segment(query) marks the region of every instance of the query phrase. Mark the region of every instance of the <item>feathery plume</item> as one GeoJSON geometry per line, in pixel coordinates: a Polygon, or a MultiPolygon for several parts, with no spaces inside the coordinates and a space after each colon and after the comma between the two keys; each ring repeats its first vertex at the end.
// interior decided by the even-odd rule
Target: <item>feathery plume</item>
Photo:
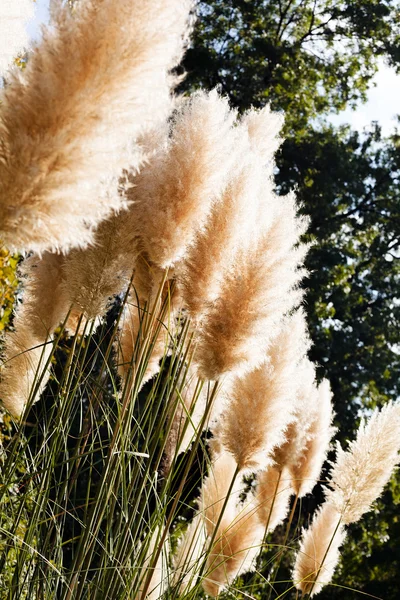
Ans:
{"type": "Polygon", "coordinates": [[[27,48],[29,41],[26,26],[29,21],[34,17],[34,9],[35,5],[33,0],[2,0],[0,15],[0,77],[4,74],[18,53],[27,48]]]}
{"type": "Polygon", "coordinates": [[[159,362],[168,347],[171,331],[174,326],[175,310],[175,291],[171,295],[170,283],[165,270],[160,269],[151,263],[143,252],[137,259],[132,286],[125,307],[121,322],[121,327],[117,341],[118,369],[121,378],[125,381],[129,374],[132,366],[138,367],[145,351],[148,360],[145,370],[141,375],[141,385],[145,383],[159,371],[159,362]],[[169,303],[166,314],[163,320],[160,312],[164,301],[169,303]]]}
{"type": "Polygon", "coordinates": [[[218,199],[226,184],[228,175],[235,160],[235,144],[236,134],[233,128],[236,113],[230,110],[227,100],[218,96],[217,91],[208,94],[201,92],[194,94],[177,112],[174,119],[170,138],[165,148],[161,148],[149,167],[137,179],[137,184],[128,197],[136,202],[137,230],[141,236],[145,250],[152,262],[162,268],[171,266],[181,259],[196,232],[203,224],[210,211],[213,201],[218,199]]]}
{"type": "Polygon", "coordinates": [[[226,373],[234,373],[240,375],[257,367],[264,361],[266,352],[272,340],[277,334],[282,316],[300,302],[301,292],[296,287],[304,273],[299,267],[304,257],[306,246],[301,244],[294,248],[305,229],[306,221],[296,216],[296,209],[293,195],[274,199],[270,207],[273,212],[273,223],[269,230],[249,248],[245,248],[237,254],[233,266],[225,275],[218,298],[213,302],[204,320],[196,354],[196,360],[199,365],[199,375],[205,379],[216,380],[226,373]]]}
{"type": "Polygon", "coordinates": [[[297,588],[304,593],[311,593],[311,597],[318,593],[324,586],[330,582],[339,559],[339,549],[345,540],[346,534],[340,521],[340,517],[334,508],[326,502],[315,516],[310,527],[303,532],[300,548],[297,555],[293,572],[293,580],[297,588]]]}
{"type": "Polygon", "coordinates": [[[274,530],[286,517],[289,507],[289,501],[293,491],[290,475],[289,471],[285,468],[281,470],[272,464],[265,470],[260,472],[257,477],[257,482],[254,501],[257,507],[257,513],[260,523],[270,532],[274,530]]]}
{"type": "Polygon", "coordinates": [[[236,508],[233,520],[226,512],[223,517],[216,533],[215,541],[208,554],[206,575],[202,583],[205,592],[215,597],[238,576],[251,570],[255,559],[260,550],[264,532],[264,528],[259,522],[253,503],[249,502],[236,508]]]}
{"type": "Polygon", "coordinates": [[[269,208],[270,203],[264,199],[268,192],[273,193],[273,183],[265,167],[265,161],[271,159],[280,142],[277,134],[282,124],[282,116],[273,112],[267,107],[259,111],[251,110],[239,123],[236,129],[237,136],[236,147],[238,158],[232,175],[222,195],[221,201],[213,205],[210,216],[202,229],[197,232],[183,265],[183,280],[184,300],[191,316],[200,319],[210,303],[217,298],[224,272],[230,265],[238,249],[247,244],[247,240],[257,235],[259,230],[269,224],[272,216],[267,210],[262,211],[262,204],[269,208]],[[264,211],[264,219],[260,221],[260,215],[264,211]]]}
{"type": "Polygon", "coordinates": [[[128,288],[135,266],[138,249],[138,239],[126,236],[122,217],[129,218],[129,210],[126,214],[116,215],[101,223],[95,235],[95,244],[84,249],[73,249],[66,255],[63,267],[65,282],[65,290],[75,308],[88,319],[94,319],[105,314],[111,298],[128,288]]]}
{"type": "Polygon", "coordinates": [[[292,316],[286,319],[280,332],[271,347],[269,354],[269,360],[259,367],[240,378],[236,378],[232,386],[231,398],[226,409],[222,415],[220,437],[223,447],[234,456],[240,470],[253,470],[265,468],[273,462],[271,455],[274,449],[284,443],[286,428],[293,418],[296,396],[296,362],[306,353],[309,343],[303,311],[299,310],[292,316]]]}
{"type": "Polygon", "coordinates": [[[283,125],[284,117],[282,113],[272,112],[269,105],[260,110],[251,109],[242,117],[242,122],[247,128],[253,151],[260,157],[264,164],[268,162],[272,173],[273,161],[273,157],[281,144],[282,139],[279,135],[283,125]]]}
{"type": "Polygon", "coordinates": [[[42,372],[53,349],[52,336],[55,329],[67,316],[69,305],[68,297],[64,294],[62,275],[62,256],[49,253],[45,253],[41,260],[35,257],[25,260],[21,271],[27,276],[23,303],[18,307],[15,318],[15,331],[8,333],[5,337],[5,345],[2,369],[0,375],[0,397],[4,405],[10,413],[17,417],[21,415],[35,385],[41,380],[36,393],[36,400],[46,384],[49,373],[42,372]]]}
{"type": "Polygon", "coordinates": [[[332,504],[340,515],[343,523],[348,524],[358,521],[365,512],[369,511],[372,503],[380,496],[394,469],[400,460],[399,454],[400,446],[400,403],[389,402],[381,410],[375,409],[367,423],[362,422],[358,431],[356,439],[350,443],[348,451],[344,451],[338,442],[336,461],[331,472],[329,484],[331,489],[326,489],[326,501],[332,504]]]}
{"type": "MultiPolygon", "coordinates": [[[[125,198],[118,193],[117,180],[123,167],[128,166],[129,143],[170,109],[170,80],[167,71],[179,62],[191,2],[187,0],[87,0],[78,4],[72,15],[67,4],[58,0],[58,6],[53,11],[53,27],[44,30],[41,42],[36,46],[23,73],[13,74],[1,95],[0,132],[0,237],[9,248],[27,248],[40,252],[49,249],[64,249],[85,245],[93,239],[93,228],[113,211],[127,205],[125,198]]],[[[130,158],[137,160],[136,150],[130,158]]]]}
{"type": "Polygon", "coordinates": [[[298,382],[298,397],[296,409],[296,418],[289,426],[287,434],[287,442],[277,449],[274,458],[281,467],[287,466],[291,474],[294,491],[299,498],[310,493],[318,480],[329,449],[330,442],[336,430],[332,425],[333,416],[332,397],[328,380],[323,380],[317,389],[315,381],[315,367],[309,360],[304,360],[297,371],[296,381],[298,382]]]}
{"type": "Polygon", "coordinates": [[[182,265],[182,283],[184,303],[192,319],[200,320],[206,311],[210,303],[217,298],[224,272],[229,266],[240,246],[246,243],[248,237],[255,234],[255,226],[257,219],[259,192],[262,183],[256,157],[248,152],[249,149],[244,147],[242,156],[247,157],[245,163],[237,166],[236,174],[228,184],[222,196],[221,201],[213,205],[210,216],[202,229],[198,231],[182,265]]]}
{"type": "MultiPolygon", "coordinates": [[[[94,235],[93,244],[82,249],[73,249],[66,255],[63,266],[65,281],[65,289],[74,307],[69,323],[75,313],[78,317],[81,313],[88,319],[95,319],[103,316],[106,312],[109,304],[110,298],[127,289],[131,280],[140,249],[140,240],[134,226],[136,221],[135,204],[131,203],[128,209],[112,216],[100,224],[94,235]]],[[[138,140],[138,161],[141,155],[143,165],[149,164],[161,139],[165,140],[168,132],[164,120],[144,133],[138,140]]],[[[127,196],[135,183],[135,179],[140,170],[136,161],[122,175],[119,180],[120,194],[127,196]]]]}
{"type": "Polygon", "coordinates": [[[256,508],[252,502],[238,505],[240,493],[244,490],[241,478],[237,478],[238,472],[236,462],[233,457],[225,452],[216,455],[209,475],[203,483],[200,500],[200,509],[199,514],[203,516],[207,537],[206,545],[211,544],[207,551],[206,575],[202,583],[203,587],[208,594],[215,596],[239,574],[249,570],[262,540],[263,530],[256,516],[256,508]]]}
{"type": "Polygon", "coordinates": [[[233,457],[227,453],[223,452],[216,456],[211,466],[211,472],[203,483],[202,487],[200,503],[200,509],[204,517],[206,530],[208,535],[212,535],[220,520],[222,511],[224,516],[231,522],[235,514],[235,509],[242,486],[240,479],[236,478],[237,472],[237,464],[233,457]]]}

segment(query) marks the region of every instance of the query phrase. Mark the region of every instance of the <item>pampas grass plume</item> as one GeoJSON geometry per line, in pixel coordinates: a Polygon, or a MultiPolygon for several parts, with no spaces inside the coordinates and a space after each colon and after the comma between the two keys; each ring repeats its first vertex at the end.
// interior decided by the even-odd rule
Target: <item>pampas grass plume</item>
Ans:
{"type": "Polygon", "coordinates": [[[78,4],[72,15],[67,4],[58,0],[53,9],[53,26],[43,31],[42,40],[34,49],[23,73],[14,74],[1,94],[0,135],[0,237],[9,248],[29,249],[41,252],[47,249],[64,249],[85,245],[93,239],[92,229],[113,211],[127,205],[118,191],[117,181],[122,168],[129,164],[128,146],[142,131],[170,110],[170,81],[166,72],[180,60],[190,5],[189,0],[86,0],[78,4]]]}
{"type": "Polygon", "coordinates": [[[36,257],[32,257],[23,262],[22,273],[25,278],[25,290],[23,303],[17,308],[14,325],[16,329],[5,336],[5,346],[3,354],[3,364],[0,374],[0,397],[6,409],[12,414],[17,417],[21,415],[27,402],[31,395],[35,382],[40,375],[42,376],[36,399],[47,382],[48,373],[41,373],[53,349],[51,341],[54,330],[66,317],[69,309],[69,300],[64,291],[61,268],[63,256],[45,252],[41,260],[36,257]]]}
{"type": "Polygon", "coordinates": [[[175,115],[170,138],[155,157],[150,166],[144,170],[130,196],[133,201],[137,202],[137,230],[142,238],[143,246],[151,261],[159,267],[164,268],[174,265],[183,257],[196,232],[204,223],[211,209],[212,202],[217,200],[225,186],[231,168],[235,161],[235,141],[236,135],[233,126],[237,114],[230,110],[228,101],[213,91],[208,94],[201,92],[194,94],[189,101],[183,103],[175,115]]]}
{"type": "Polygon", "coordinates": [[[273,531],[286,517],[289,507],[289,501],[293,491],[290,474],[287,468],[280,469],[273,465],[260,472],[257,477],[257,482],[254,501],[257,507],[257,513],[259,520],[264,527],[267,527],[268,532],[273,531]]]}
{"type": "Polygon", "coordinates": [[[269,345],[278,332],[282,316],[299,304],[302,295],[297,287],[304,273],[299,267],[303,260],[307,248],[302,244],[295,248],[306,226],[306,220],[296,217],[296,208],[293,196],[272,199],[273,222],[271,227],[249,247],[244,247],[237,255],[231,269],[225,273],[218,297],[212,304],[203,323],[196,356],[199,367],[199,375],[205,379],[215,380],[227,373],[241,375],[259,366],[264,360],[269,345]]]}
{"type": "Polygon", "coordinates": [[[240,470],[254,470],[265,468],[273,462],[272,455],[273,450],[284,442],[286,428],[293,418],[296,396],[296,363],[306,352],[309,344],[303,311],[299,310],[293,316],[286,319],[279,334],[270,348],[267,362],[240,378],[236,378],[232,386],[231,398],[221,418],[220,440],[224,448],[234,456],[240,470]]]}
{"type": "Polygon", "coordinates": [[[202,582],[203,587],[207,594],[215,597],[238,576],[249,571],[253,568],[255,558],[260,550],[264,532],[264,528],[259,522],[254,505],[250,502],[237,506],[233,519],[225,513],[216,534],[216,540],[209,552],[207,560],[207,567],[206,576],[202,582]]]}
{"type": "Polygon", "coordinates": [[[338,442],[336,461],[331,472],[329,484],[331,489],[326,489],[326,500],[336,508],[343,522],[347,524],[358,521],[365,512],[369,511],[373,502],[380,496],[394,469],[400,460],[399,454],[400,444],[400,403],[389,402],[381,410],[375,409],[368,421],[361,423],[356,439],[350,443],[348,451],[344,451],[338,442]]]}
{"type": "Polygon", "coordinates": [[[318,593],[324,586],[330,582],[339,559],[339,549],[345,540],[346,534],[335,509],[330,505],[325,503],[315,516],[310,527],[303,532],[300,548],[296,557],[293,573],[293,580],[297,589],[312,596],[318,593]]]}
{"type": "Polygon", "coordinates": [[[287,442],[278,449],[274,457],[276,461],[281,467],[286,466],[291,473],[293,489],[297,496],[301,497],[311,492],[319,477],[329,449],[330,442],[336,430],[332,426],[333,415],[332,396],[328,380],[323,380],[317,388],[315,381],[315,369],[313,363],[304,359],[297,370],[296,379],[298,387],[297,394],[296,418],[289,426],[287,434],[287,442]]]}

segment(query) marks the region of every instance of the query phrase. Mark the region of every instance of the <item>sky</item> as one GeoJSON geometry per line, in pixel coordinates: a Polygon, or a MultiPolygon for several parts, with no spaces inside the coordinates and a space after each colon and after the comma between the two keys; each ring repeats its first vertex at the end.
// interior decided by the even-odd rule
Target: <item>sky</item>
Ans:
{"type": "MultiPolygon", "coordinates": [[[[384,135],[388,135],[393,132],[396,122],[396,114],[400,112],[398,100],[400,96],[400,75],[397,75],[393,69],[386,65],[381,61],[379,64],[379,70],[373,81],[373,85],[368,93],[368,99],[366,103],[359,105],[355,111],[349,109],[342,112],[338,115],[332,115],[330,121],[336,125],[349,123],[353,129],[361,130],[373,121],[378,121],[381,126],[384,135]]],[[[28,24],[28,32],[31,37],[37,39],[40,35],[40,23],[48,21],[48,10],[49,0],[36,0],[37,5],[35,19],[28,24]]]]}

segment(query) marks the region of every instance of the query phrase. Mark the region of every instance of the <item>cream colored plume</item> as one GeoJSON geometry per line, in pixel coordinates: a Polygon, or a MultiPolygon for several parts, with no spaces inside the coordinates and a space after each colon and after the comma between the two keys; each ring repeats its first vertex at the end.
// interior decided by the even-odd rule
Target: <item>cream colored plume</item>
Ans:
{"type": "Polygon", "coordinates": [[[260,548],[264,531],[257,518],[255,505],[250,501],[245,504],[239,503],[240,495],[243,490],[243,483],[238,475],[237,464],[233,457],[227,453],[223,452],[216,455],[209,475],[203,483],[200,501],[200,508],[199,513],[203,516],[207,537],[206,543],[207,557],[205,577],[202,582],[203,587],[208,594],[215,596],[225,587],[231,583],[236,576],[250,569],[254,559],[260,548]]]}
{"type": "Polygon", "coordinates": [[[24,248],[41,252],[47,249],[64,249],[85,245],[93,239],[93,228],[114,211],[126,205],[125,197],[118,193],[118,179],[122,168],[137,160],[137,152],[130,153],[132,143],[144,129],[167,114],[170,108],[170,81],[167,70],[179,62],[191,3],[187,0],[86,0],[79,2],[72,15],[67,4],[60,1],[53,11],[53,26],[45,31],[41,42],[34,49],[23,73],[14,74],[1,94],[0,133],[0,237],[9,248],[24,248]]]}
{"type": "Polygon", "coordinates": [[[261,110],[251,109],[244,115],[242,122],[247,128],[253,151],[260,157],[263,162],[269,164],[271,168],[274,164],[273,157],[281,144],[282,139],[279,135],[283,125],[284,118],[282,113],[272,112],[268,105],[261,110]]]}
{"type": "Polygon", "coordinates": [[[214,201],[219,198],[226,184],[230,170],[235,161],[235,154],[238,150],[235,145],[236,133],[233,127],[236,115],[235,111],[230,111],[227,100],[221,97],[214,91],[208,94],[201,92],[194,94],[189,101],[183,103],[174,118],[170,138],[165,147],[161,147],[151,164],[137,179],[136,186],[128,197],[137,203],[137,230],[141,237],[146,252],[153,263],[163,268],[173,265],[182,258],[188,246],[192,241],[196,232],[205,222],[214,201]]]}
{"type": "Polygon", "coordinates": [[[264,361],[267,350],[273,339],[277,335],[282,316],[300,303],[301,293],[297,287],[304,273],[299,267],[302,263],[306,249],[302,244],[295,248],[306,226],[305,220],[296,216],[296,207],[293,196],[279,197],[270,196],[273,224],[259,239],[251,240],[251,247],[245,247],[237,253],[232,267],[224,273],[224,277],[218,297],[211,305],[203,322],[195,360],[199,363],[199,375],[205,379],[216,380],[226,373],[241,375],[257,367],[264,361]]]}
{"type": "Polygon", "coordinates": [[[233,520],[240,493],[243,488],[240,477],[237,477],[237,464],[233,457],[227,453],[217,454],[210,468],[210,473],[203,483],[202,487],[200,503],[200,510],[204,516],[206,530],[208,535],[212,535],[222,515],[227,518],[229,522],[233,520]]]}
{"type": "Polygon", "coordinates": [[[292,316],[285,320],[281,330],[270,349],[267,361],[259,367],[241,377],[234,380],[230,399],[222,415],[219,436],[223,447],[234,456],[240,470],[255,470],[264,468],[273,463],[272,454],[275,448],[283,444],[287,427],[292,420],[296,401],[296,362],[303,357],[309,345],[305,320],[303,312],[299,310],[292,316]]]}
{"type": "Polygon", "coordinates": [[[178,290],[171,291],[171,280],[167,277],[167,272],[151,263],[143,252],[137,259],[133,280],[121,320],[119,336],[116,344],[117,352],[118,371],[124,383],[131,374],[135,375],[139,373],[141,386],[159,371],[159,364],[160,360],[168,349],[170,342],[174,335],[178,290]],[[164,304],[166,313],[161,314],[164,304]]]}
{"type": "Polygon", "coordinates": [[[246,244],[249,236],[255,235],[255,227],[259,203],[260,171],[257,167],[255,158],[244,146],[243,153],[247,159],[245,164],[237,164],[237,172],[224,191],[220,202],[214,204],[209,218],[202,229],[198,231],[181,268],[183,272],[182,277],[183,297],[185,305],[192,319],[199,321],[206,313],[210,303],[217,298],[222,283],[224,272],[229,266],[236,253],[242,244],[246,244]]]}
{"type": "Polygon", "coordinates": [[[267,469],[258,473],[254,502],[257,508],[257,513],[259,521],[268,532],[272,531],[285,519],[288,512],[290,498],[293,493],[290,474],[287,468],[280,469],[270,465],[267,469]]]}
{"type": "Polygon", "coordinates": [[[176,570],[174,577],[174,583],[181,582],[181,590],[192,587],[196,583],[195,572],[200,570],[202,566],[201,558],[205,558],[209,543],[210,536],[214,536],[216,527],[226,518],[230,523],[235,517],[236,509],[243,486],[240,479],[236,479],[237,471],[237,464],[229,454],[221,453],[216,456],[210,467],[210,473],[203,482],[199,502],[199,509],[187,531],[182,541],[174,562],[176,570]]]}
{"type": "Polygon", "coordinates": [[[47,383],[49,372],[44,370],[53,348],[52,340],[54,330],[67,316],[69,308],[69,300],[64,292],[62,276],[62,266],[63,256],[45,253],[41,260],[34,256],[23,263],[23,272],[26,277],[24,298],[23,303],[18,307],[15,318],[15,331],[8,333],[5,338],[5,345],[0,373],[0,398],[7,410],[17,417],[21,415],[28,400],[36,390],[36,400],[47,383]]]}
{"type": "Polygon", "coordinates": [[[297,370],[295,378],[298,386],[297,394],[298,396],[295,421],[289,425],[286,443],[277,449],[274,458],[281,467],[287,466],[291,474],[293,489],[298,497],[302,497],[312,491],[320,476],[322,468],[327,456],[331,440],[336,430],[332,426],[333,415],[332,396],[329,383],[326,379],[317,387],[315,380],[315,369],[313,364],[305,359],[297,370]]]}
{"type": "Polygon", "coordinates": [[[34,0],[1,0],[0,15],[0,77],[5,73],[7,69],[20,52],[28,49],[29,40],[26,28],[27,23],[33,19],[35,6],[34,0]]]}
{"type": "Polygon", "coordinates": [[[215,536],[215,540],[208,553],[206,573],[202,583],[203,587],[207,594],[215,597],[238,576],[253,569],[256,556],[260,551],[264,532],[264,528],[259,522],[254,505],[250,502],[237,506],[232,519],[228,514],[224,514],[215,536]]]}
{"type": "MultiPolygon", "coordinates": [[[[74,313],[78,316],[82,313],[86,319],[97,319],[103,317],[107,310],[112,297],[127,290],[132,278],[136,263],[137,257],[141,250],[140,239],[135,229],[136,221],[135,204],[131,203],[128,209],[110,217],[101,223],[95,232],[93,244],[82,249],[72,249],[65,257],[63,265],[63,273],[65,280],[65,291],[74,307],[74,313]]],[[[143,156],[144,165],[152,160],[156,147],[160,140],[165,140],[167,133],[167,128],[163,120],[153,128],[149,129],[139,138],[138,143],[139,152],[138,157],[143,156]]],[[[139,171],[136,162],[123,173],[119,181],[119,187],[121,195],[128,196],[135,183],[135,179],[139,171]]],[[[154,267],[149,267],[150,271],[154,271],[154,267]]],[[[138,270],[144,271],[139,266],[138,270]]]]}
{"type": "Polygon", "coordinates": [[[349,449],[344,452],[338,443],[336,461],[331,472],[329,484],[331,489],[326,489],[326,501],[332,504],[340,515],[343,523],[348,524],[358,521],[365,512],[369,511],[373,502],[380,496],[394,469],[400,460],[399,454],[400,446],[400,403],[388,402],[379,412],[377,408],[367,422],[363,422],[359,429],[356,440],[350,442],[349,449]]]}
{"type": "Polygon", "coordinates": [[[315,516],[310,527],[304,531],[295,563],[293,574],[293,580],[297,589],[301,590],[304,594],[308,593],[312,596],[318,593],[324,586],[330,582],[339,559],[339,549],[345,540],[346,534],[340,521],[340,517],[331,505],[325,503],[315,516]]]}
{"type": "Polygon", "coordinates": [[[65,282],[65,292],[70,298],[72,304],[88,319],[95,319],[105,315],[111,298],[127,289],[131,280],[139,251],[137,238],[126,235],[124,221],[131,216],[129,211],[116,215],[101,223],[95,235],[95,244],[83,249],[73,249],[66,255],[63,267],[65,282]]]}
{"type": "Polygon", "coordinates": [[[265,166],[266,161],[271,160],[280,142],[277,135],[282,124],[281,114],[273,113],[267,107],[260,111],[252,110],[240,121],[236,129],[237,138],[235,144],[237,159],[233,172],[219,202],[213,205],[210,216],[202,229],[198,231],[183,263],[183,281],[184,301],[191,317],[200,320],[211,302],[217,298],[224,275],[224,271],[229,268],[238,249],[248,244],[248,240],[258,235],[259,231],[271,221],[272,214],[264,214],[260,221],[260,214],[269,212],[270,206],[267,196],[272,193],[273,185],[265,166]]]}

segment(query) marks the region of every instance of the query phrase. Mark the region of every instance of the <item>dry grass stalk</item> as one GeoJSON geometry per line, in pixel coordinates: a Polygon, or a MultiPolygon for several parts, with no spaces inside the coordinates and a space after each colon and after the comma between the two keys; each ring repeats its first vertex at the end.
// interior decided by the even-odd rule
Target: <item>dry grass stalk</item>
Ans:
{"type": "Polygon", "coordinates": [[[117,180],[123,167],[129,164],[128,145],[148,126],[167,114],[170,107],[170,80],[166,72],[180,60],[190,4],[187,0],[145,0],[139,1],[87,0],[78,4],[72,15],[67,4],[59,1],[53,11],[53,27],[44,31],[42,41],[34,49],[24,73],[15,73],[1,94],[0,131],[0,237],[9,248],[29,248],[40,252],[49,249],[83,246],[93,239],[93,228],[103,219],[126,204],[118,191],[117,180]]]}

